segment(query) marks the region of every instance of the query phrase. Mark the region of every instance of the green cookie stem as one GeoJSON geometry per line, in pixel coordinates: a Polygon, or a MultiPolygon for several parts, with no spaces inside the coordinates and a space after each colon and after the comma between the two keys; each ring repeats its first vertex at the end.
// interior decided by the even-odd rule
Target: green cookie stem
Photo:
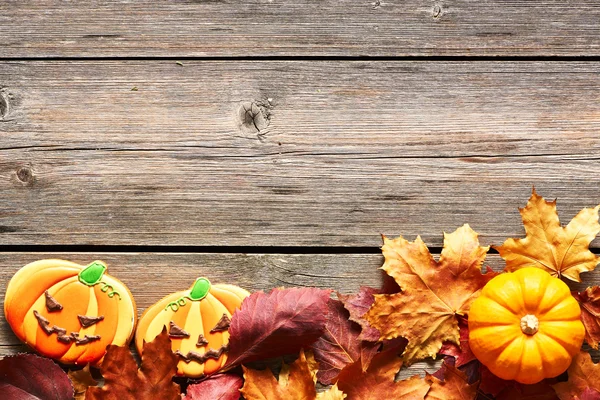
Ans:
{"type": "Polygon", "coordinates": [[[197,301],[201,300],[206,297],[211,287],[211,283],[208,279],[201,277],[196,280],[190,291],[189,298],[193,301],[197,301]]]}
{"type": "Polygon", "coordinates": [[[100,282],[105,271],[106,271],[107,267],[105,264],[100,261],[94,261],[79,273],[78,277],[80,282],[88,286],[93,286],[100,282]]]}

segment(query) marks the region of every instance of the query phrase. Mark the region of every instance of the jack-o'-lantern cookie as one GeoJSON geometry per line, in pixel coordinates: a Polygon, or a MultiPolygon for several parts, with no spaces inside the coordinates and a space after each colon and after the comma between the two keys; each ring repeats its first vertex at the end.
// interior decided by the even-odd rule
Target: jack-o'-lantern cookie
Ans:
{"type": "Polygon", "coordinates": [[[135,344],[141,355],[143,343],[152,341],[166,326],[171,339],[173,352],[180,357],[177,374],[189,377],[198,377],[214,373],[221,369],[225,363],[227,356],[229,335],[228,330],[231,317],[235,310],[240,307],[243,299],[249,295],[247,291],[236,286],[227,284],[218,284],[212,285],[207,278],[198,278],[189,290],[178,292],[167,296],[147,309],[141,317],[136,332],[135,344]]]}
{"type": "Polygon", "coordinates": [[[111,344],[122,346],[128,344],[133,336],[137,314],[134,300],[128,289],[123,283],[106,273],[106,265],[100,261],[96,261],[86,266],[67,261],[55,259],[35,261],[23,267],[13,276],[7,287],[4,305],[5,317],[17,337],[41,354],[66,364],[86,364],[99,365],[105,354],[106,347],[111,344]]]}

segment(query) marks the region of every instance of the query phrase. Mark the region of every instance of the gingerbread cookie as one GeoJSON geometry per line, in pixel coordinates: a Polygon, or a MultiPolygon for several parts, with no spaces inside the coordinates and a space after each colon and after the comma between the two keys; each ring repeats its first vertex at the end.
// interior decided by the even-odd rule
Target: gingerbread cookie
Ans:
{"type": "Polygon", "coordinates": [[[178,292],[167,296],[146,310],[140,319],[136,333],[135,344],[141,355],[143,343],[151,341],[166,327],[172,342],[172,351],[180,357],[178,365],[178,375],[190,377],[198,377],[215,373],[225,364],[229,338],[228,329],[233,312],[240,307],[243,299],[250,294],[245,290],[233,285],[223,284],[212,285],[207,278],[198,278],[189,290],[178,292]]]}
{"type": "Polygon", "coordinates": [[[122,346],[128,344],[133,336],[137,314],[134,299],[126,286],[118,280],[105,273],[107,267],[102,261],[96,261],[86,266],[67,261],[55,259],[35,261],[23,267],[14,275],[7,287],[4,305],[5,317],[17,337],[41,354],[66,364],[86,364],[99,365],[104,356],[107,346],[113,344],[122,346]]]}

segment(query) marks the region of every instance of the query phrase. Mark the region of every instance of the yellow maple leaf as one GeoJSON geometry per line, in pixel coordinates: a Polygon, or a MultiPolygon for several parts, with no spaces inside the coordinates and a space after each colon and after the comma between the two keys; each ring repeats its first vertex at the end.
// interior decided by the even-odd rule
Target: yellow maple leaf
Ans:
{"type": "Polygon", "coordinates": [[[276,379],[270,369],[262,370],[256,370],[244,367],[244,385],[240,391],[246,400],[315,400],[317,396],[312,374],[306,358],[304,352],[300,351],[300,356],[297,360],[288,366],[284,366],[279,376],[279,380],[276,379]]]}
{"type": "Polygon", "coordinates": [[[346,398],[346,394],[339,390],[336,384],[329,388],[327,391],[323,392],[317,394],[317,400],[343,400],[346,398]]]}
{"type": "Polygon", "coordinates": [[[535,267],[543,269],[554,276],[563,277],[580,282],[580,273],[593,270],[600,261],[600,257],[589,251],[589,244],[600,231],[600,225],[598,221],[598,211],[600,206],[593,208],[584,208],[572,219],[566,227],[561,227],[556,208],[556,200],[550,202],[538,195],[534,189],[526,207],[520,209],[521,214],[526,233],[526,237],[522,239],[508,239],[500,246],[494,246],[506,262],[506,270],[511,272],[526,267],[535,267]]]}
{"type": "Polygon", "coordinates": [[[444,247],[437,263],[419,236],[414,242],[410,242],[401,237],[393,240],[384,237],[384,244],[382,249],[385,259],[382,269],[395,279],[403,292],[386,295],[375,295],[375,301],[365,317],[371,326],[379,330],[382,339],[391,339],[401,336],[409,340],[403,355],[403,360],[407,365],[417,360],[436,356],[445,340],[459,344],[459,330],[456,315],[466,315],[472,302],[479,294],[482,287],[496,274],[490,270],[485,274],[481,274],[481,268],[489,247],[479,246],[477,235],[467,224],[450,234],[444,234],[444,247]]]}

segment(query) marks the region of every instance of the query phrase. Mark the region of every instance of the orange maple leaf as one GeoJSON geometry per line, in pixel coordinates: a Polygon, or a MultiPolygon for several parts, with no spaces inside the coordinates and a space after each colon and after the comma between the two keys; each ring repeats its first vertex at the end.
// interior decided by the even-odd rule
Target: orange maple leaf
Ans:
{"type": "Polygon", "coordinates": [[[478,392],[478,383],[468,384],[467,381],[467,375],[452,365],[444,363],[440,371],[443,376],[443,380],[437,378],[436,376],[427,374],[426,381],[430,382],[431,386],[430,390],[424,400],[445,400],[449,399],[458,400],[472,400],[476,399],[478,392]]]}
{"type": "Polygon", "coordinates": [[[387,351],[378,354],[374,357],[366,372],[363,371],[363,366],[360,360],[347,366],[341,371],[337,384],[340,389],[348,395],[348,399],[373,400],[391,399],[398,400],[411,400],[424,399],[430,388],[430,384],[417,375],[403,381],[395,382],[395,376],[402,364],[402,360],[397,355],[395,351],[387,351]]]}
{"type": "Polygon", "coordinates": [[[315,400],[317,395],[312,373],[303,351],[301,351],[300,356],[297,360],[288,366],[285,365],[279,375],[279,380],[276,379],[270,369],[262,370],[256,370],[243,367],[245,380],[244,385],[240,391],[246,400],[315,400]]]}
{"type": "Polygon", "coordinates": [[[181,400],[180,386],[171,381],[177,370],[178,357],[171,351],[171,343],[166,329],[153,340],[143,345],[141,368],[139,369],[128,346],[108,345],[106,356],[102,362],[101,371],[105,382],[103,387],[88,387],[85,400],[152,400],[156,399],[167,400],[181,400]]]}
{"type": "Polygon", "coordinates": [[[567,372],[568,374],[568,381],[558,383],[552,386],[561,400],[569,400],[580,397],[586,389],[594,389],[600,392],[600,364],[594,364],[589,353],[582,351],[575,357],[567,372]]]}
{"type": "Polygon", "coordinates": [[[382,268],[396,280],[402,292],[388,295],[375,295],[375,301],[365,316],[370,325],[380,331],[382,339],[391,339],[401,336],[409,340],[402,358],[406,364],[429,357],[434,357],[440,350],[443,342],[461,343],[456,315],[467,315],[472,301],[478,296],[481,289],[496,273],[488,269],[486,274],[481,274],[481,268],[489,247],[479,246],[477,235],[467,224],[450,234],[444,234],[444,247],[437,263],[419,236],[414,242],[410,242],[401,237],[393,240],[384,237],[383,253],[385,257],[385,262],[382,268]]]}
{"type": "Polygon", "coordinates": [[[526,237],[522,239],[508,239],[500,246],[494,246],[506,262],[506,270],[511,272],[526,267],[537,267],[545,270],[554,276],[563,277],[580,282],[580,273],[593,270],[600,261],[600,257],[589,251],[589,244],[600,231],[599,217],[598,213],[600,206],[593,208],[584,208],[572,219],[566,227],[561,226],[556,208],[556,200],[550,202],[545,200],[534,191],[525,208],[519,209],[521,214],[526,233],[526,237]]]}

